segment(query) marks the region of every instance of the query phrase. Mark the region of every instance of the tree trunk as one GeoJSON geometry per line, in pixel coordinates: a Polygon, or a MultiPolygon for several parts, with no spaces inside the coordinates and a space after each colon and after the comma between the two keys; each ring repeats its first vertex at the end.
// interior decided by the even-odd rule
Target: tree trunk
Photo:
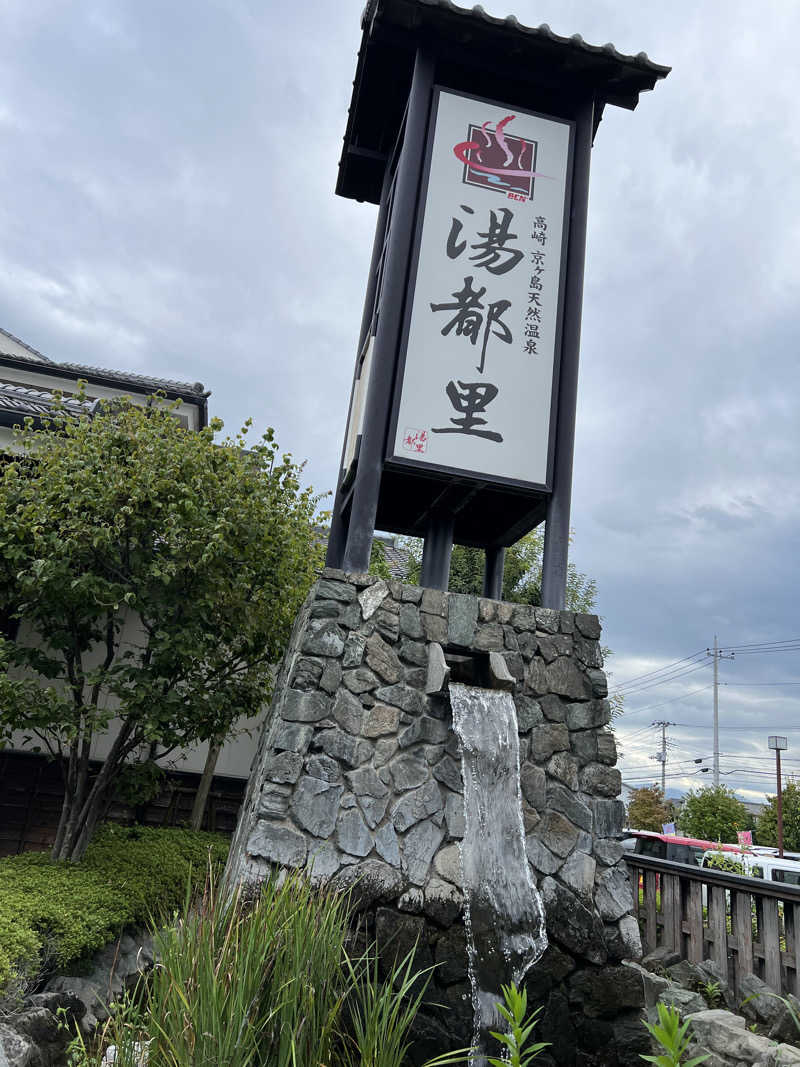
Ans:
{"type": "Polygon", "coordinates": [[[191,816],[190,825],[191,830],[200,830],[202,825],[208,798],[216,766],[222,747],[222,743],[213,739],[209,744],[208,753],[196,795],[191,816]]]}

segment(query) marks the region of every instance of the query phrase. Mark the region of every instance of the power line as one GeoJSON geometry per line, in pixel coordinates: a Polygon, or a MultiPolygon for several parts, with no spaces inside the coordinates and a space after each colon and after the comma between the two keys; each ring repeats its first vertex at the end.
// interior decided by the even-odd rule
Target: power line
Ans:
{"type": "Polygon", "coordinates": [[[661,702],[640,708],[633,709],[630,711],[623,710],[623,716],[635,715],[648,710],[652,710],[666,705],[672,703],[687,700],[695,694],[706,691],[714,682],[694,690],[689,693],[682,696],[673,697],[661,702]]]}
{"type": "Polygon", "coordinates": [[[668,684],[695,672],[706,665],[705,661],[695,660],[680,668],[650,679],[645,679],[623,686],[615,686],[616,690],[627,696],[650,689],[663,684],[668,684]]]}
{"type": "Polygon", "coordinates": [[[682,659],[658,669],[643,674],[624,681],[617,684],[616,688],[624,688],[642,680],[672,669],[680,664],[685,663],[702,655],[705,650],[703,649],[695,653],[682,659]]]}

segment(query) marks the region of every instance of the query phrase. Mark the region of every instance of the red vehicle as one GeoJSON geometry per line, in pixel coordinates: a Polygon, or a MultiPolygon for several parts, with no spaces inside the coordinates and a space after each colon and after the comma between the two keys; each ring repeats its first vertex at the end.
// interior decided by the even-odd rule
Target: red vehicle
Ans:
{"type": "Polygon", "coordinates": [[[635,841],[632,851],[637,854],[684,863],[693,863],[700,866],[705,852],[710,849],[740,854],[744,851],[739,845],[724,844],[681,836],[647,831],[629,830],[624,832],[628,841],[635,841]]]}

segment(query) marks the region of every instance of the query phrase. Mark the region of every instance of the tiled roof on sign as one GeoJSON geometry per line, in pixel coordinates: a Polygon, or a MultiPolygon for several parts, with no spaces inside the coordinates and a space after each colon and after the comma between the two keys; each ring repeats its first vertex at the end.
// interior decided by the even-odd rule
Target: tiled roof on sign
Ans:
{"type": "MultiPolygon", "coordinates": [[[[585,41],[580,34],[574,34],[568,37],[555,34],[547,23],[543,23],[536,27],[527,26],[521,23],[514,14],[503,17],[489,15],[481,5],[475,5],[471,8],[462,7],[449,0],[413,0],[414,4],[424,8],[432,8],[468,19],[472,19],[493,27],[505,27],[511,31],[545,39],[559,45],[569,46],[593,55],[605,55],[621,63],[638,66],[659,77],[664,77],[671,71],[671,67],[657,64],[650,60],[646,52],[640,52],[635,55],[621,54],[611,42],[601,45],[592,45],[585,41]]],[[[362,28],[366,29],[379,7],[380,0],[369,0],[362,17],[362,28]]]]}

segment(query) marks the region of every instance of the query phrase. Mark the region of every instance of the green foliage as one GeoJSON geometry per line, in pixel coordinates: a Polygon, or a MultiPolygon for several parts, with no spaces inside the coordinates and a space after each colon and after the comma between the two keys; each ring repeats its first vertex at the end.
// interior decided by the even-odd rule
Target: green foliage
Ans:
{"type": "Polygon", "coordinates": [[[280,452],[270,429],[256,445],[246,441],[248,425],[233,439],[214,444],[221,421],[197,433],[182,429],[169,405],[154,397],[147,409],[124,400],[101,404],[94,417],[59,415],[41,431],[28,427],[19,438],[20,455],[0,469],[0,604],[8,604],[24,623],[21,640],[0,642],[0,667],[13,668],[0,674],[0,742],[19,729],[65,762],[68,786],[54,857],[79,859],[112,793],[114,781],[129,756],[156,741],[163,752],[200,741],[225,738],[238,718],[256,713],[270,694],[272,665],[280,659],[298,609],[321,561],[321,546],[313,528],[318,499],[300,484],[302,468],[280,452]],[[120,729],[102,770],[93,780],[89,775],[89,750],[94,737],[107,731],[115,717],[120,729]]]}
{"type": "Polygon", "coordinates": [[[166,779],[166,773],[160,765],[153,760],[147,760],[138,762],[126,763],[121,770],[115,781],[114,795],[115,799],[130,806],[147,805],[159,796],[164,786],[166,779]]]}
{"type": "Polygon", "coordinates": [[[735,843],[737,831],[747,826],[748,813],[743,804],[728,787],[722,786],[716,788],[712,786],[691,792],[686,796],[679,815],[679,825],[681,832],[687,836],[713,841],[735,843]]]}
{"type": "Polygon", "coordinates": [[[660,833],[664,824],[672,820],[673,809],[672,805],[666,802],[660,788],[654,785],[631,790],[629,795],[628,808],[628,824],[631,829],[646,830],[660,833]]]}
{"type": "MultiPolygon", "coordinates": [[[[217,899],[211,878],[198,905],[188,899],[180,921],[156,936],[159,964],[134,997],[119,1003],[93,1046],[88,1049],[79,1035],[73,1043],[71,1067],[99,1067],[106,1047],[116,1045],[118,1067],[136,1067],[141,1048],[147,1047],[149,1067],[313,1067],[402,1067],[408,1047],[407,1035],[425,989],[425,976],[413,971],[413,951],[380,981],[374,950],[353,959],[347,953],[349,906],[348,898],[313,889],[300,873],[276,873],[246,905],[238,898],[217,899]]],[[[465,1062],[466,1051],[442,1055],[426,1067],[436,1067],[465,1062]]]]}
{"type": "Polygon", "coordinates": [[[688,1021],[681,1024],[678,1010],[658,1002],[658,1023],[652,1025],[645,1020],[644,1024],[651,1036],[665,1052],[656,1056],[640,1055],[641,1059],[661,1067],[696,1067],[710,1058],[708,1053],[683,1062],[682,1057],[692,1040],[687,1032],[689,1028],[688,1021]]]}
{"type": "Polygon", "coordinates": [[[229,843],[219,835],[181,830],[106,825],[99,832],[79,865],[53,861],[44,853],[28,853],[0,860],[0,993],[23,974],[34,975],[45,957],[54,965],[63,966],[96,951],[128,925],[141,924],[174,910],[183,901],[189,876],[201,882],[209,863],[223,864],[229,843]]]}
{"type": "MultiPolygon", "coordinates": [[[[502,597],[505,601],[540,605],[540,596],[544,539],[544,526],[538,526],[506,550],[502,597]]],[[[452,552],[449,582],[449,591],[478,595],[482,595],[485,552],[481,549],[455,545],[452,552]]],[[[566,604],[569,611],[591,612],[595,604],[597,591],[595,581],[577,570],[571,561],[568,565],[566,604]]],[[[404,543],[410,554],[409,582],[419,583],[423,543],[415,539],[406,539],[404,543]]]]}
{"type": "Polygon", "coordinates": [[[374,538],[371,547],[369,569],[370,574],[388,581],[392,576],[386,556],[386,552],[384,544],[376,538],[374,538]]]}
{"type": "MultiPolygon", "coordinates": [[[[782,797],[784,848],[790,851],[800,851],[800,783],[789,782],[783,787],[782,797]]],[[[760,845],[776,847],[778,843],[777,828],[777,796],[768,796],[766,807],[757,820],[757,840],[760,845]]]]}
{"type": "Polygon", "coordinates": [[[713,980],[709,980],[701,984],[701,991],[711,1009],[715,1009],[722,1000],[720,983],[713,980]]]}
{"type": "Polygon", "coordinates": [[[491,1035],[501,1043],[505,1051],[502,1059],[488,1057],[488,1063],[493,1067],[524,1067],[539,1055],[550,1043],[529,1044],[529,1040],[536,1025],[541,1007],[527,1016],[527,990],[519,990],[513,982],[500,988],[505,1002],[497,1006],[499,1012],[509,1025],[509,1031],[504,1033],[491,1031],[491,1035]]]}

